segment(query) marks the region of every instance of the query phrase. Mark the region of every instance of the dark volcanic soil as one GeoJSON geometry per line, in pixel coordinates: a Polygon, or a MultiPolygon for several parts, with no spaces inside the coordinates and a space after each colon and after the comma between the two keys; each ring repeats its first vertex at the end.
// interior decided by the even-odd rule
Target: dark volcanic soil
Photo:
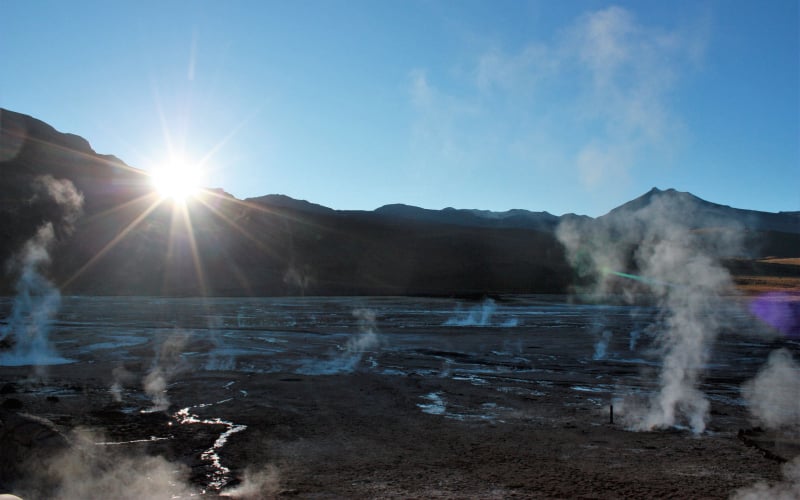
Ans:
{"type": "Polygon", "coordinates": [[[554,305],[504,305],[486,327],[448,326],[453,304],[374,299],[366,305],[376,312],[375,325],[364,330],[358,304],[304,301],[269,306],[273,316],[260,325],[239,312],[260,303],[215,305],[213,329],[191,302],[165,302],[181,318],[196,318],[196,325],[181,331],[159,325],[168,321],[153,313],[156,303],[89,299],[67,305],[51,337],[61,355],[75,362],[41,368],[0,366],[0,493],[11,492],[27,498],[163,498],[229,495],[252,498],[727,498],[740,487],[782,481],[781,462],[800,454],[796,439],[754,430],[738,388],[755,374],[773,349],[787,346],[797,355],[797,342],[754,340],[726,331],[718,338],[700,389],[712,404],[709,426],[700,436],[679,428],[636,433],[627,429],[618,402],[626,396],[653,394],[658,369],[645,344],[629,350],[627,333],[650,321],[627,310],[564,307],[551,315],[554,305]],[[606,359],[592,360],[599,312],[614,335],[606,359]],[[275,328],[288,309],[293,322],[275,328]],[[615,422],[610,423],[609,404],[616,403],[615,422]],[[365,348],[353,357],[354,344],[365,348]],[[152,409],[163,398],[163,409],[152,409]]]}
{"type": "Polygon", "coordinates": [[[103,443],[169,438],[120,445],[96,445],[95,453],[104,454],[108,448],[123,449],[125,456],[160,455],[188,466],[185,479],[197,492],[206,488],[214,471],[201,456],[228,427],[209,424],[177,424],[170,412],[201,402],[223,402],[191,411],[202,418],[219,418],[248,428],[231,435],[220,451],[222,465],[230,468],[228,490],[240,483],[246,470],[263,472],[262,496],[313,498],[669,498],[725,498],[736,489],[761,480],[780,480],[779,463],[736,437],[744,415],[728,413],[731,408],[715,409],[717,423],[707,435],[695,436],[683,431],[631,432],[609,421],[609,412],[566,387],[552,386],[546,398],[487,391],[466,381],[359,373],[329,376],[299,376],[295,374],[185,373],[169,387],[170,411],[143,414],[111,399],[101,363],[96,369],[73,365],[52,367],[45,384],[20,382],[28,375],[5,368],[0,381],[17,383],[17,393],[5,395],[5,401],[20,400],[23,411],[46,417],[65,430],[86,426],[104,435],[103,443]],[[502,409],[492,418],[451,418],[419,411],[420,397],[437,391],[460,403],[476,402],[502,409]]]}

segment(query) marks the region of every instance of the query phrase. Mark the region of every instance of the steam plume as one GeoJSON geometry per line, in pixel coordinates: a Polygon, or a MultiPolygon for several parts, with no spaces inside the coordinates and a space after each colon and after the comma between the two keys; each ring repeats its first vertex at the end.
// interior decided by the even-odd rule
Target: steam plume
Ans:
{"type": "Polygon", "coordinates": [[[629,338],[629,351],[634,352],[636,349],[637,343],[641,334],[642,333],[638,330],[635,329],[630,331],[629,338]]]}
{"type": "Polygon", "coordinates": [[[344,353],[336,358],[325,362],[318,362],[308,363],[299,369],[298,373],[310,375],[329,375],[339,373],[353,372],[363,357],[364,353],[379,346],[380,342],[376,325],[376,317],[374,311],[367,309],[355,309],[352,314],[359,320],[359,333],[350,337],[344,349],[344,353]]]}
{"type": "Polygon", "coordinates": [[[158,347],[153,365],[143,381],[143,387],[147,395],[151,397],[154,406],[148,411],[166,411],[170,404],[166,389],[169,380],[185,368],[185,363],[181,355],[188,338],[188,334],[181,332],[174,332],[158,347]]]}
{"type": "Polygon", "coordinates": [[[612,332],[608,330],[604,330],[595,345],[595,351],[593,357],[594,360],[602,360],[606,358],[607,352],[607,348],[612,338],[612,332]]]}
{"type": "Polygon", "coordinates": [[[800,497],[800,457],[795,457],[792,461],[785,463],[782,468],[784,481],[773,484],[765,482],[759,482],[752,486],[740,489],[731,496],[731,500],[795,500],[800,497]]]}
{"type": "MultiPolygon", "coordinates": [[[[443,324],[445,326],[491,326],[493,317],[497,310],[496,302],[490,298],[486,298],[479,306],[475,306],[466,311],[462,311],[460,303],[457,307],[456,315],[446,320],[443,324]]],[[[501,324],[495,326],[512,327],[518,326],[518,318],[510,318],[501,324]]]]}
{"type": "Polygon", "coordinates": [[[800,433],[800,365],[786,349],[780,349],[771,353],[766,364],[753,379],[745,383],[742,388],[742,392],[751,413],[758,422],[767,428],[775,430],[786,430],[800,433]]]}
{"type": "Polygon", "coordinates": [[[626,416],[633,428],[642,430],[688,424],[696,434],[704,430],[708,420],[709,403],[698,388],[710,348],[724,320],[725,303],[722,296],[732,289],[729,273],[718,263],[721,256],[739,248],[737,231],[721,230],[711,235],[695,232],[690,225],[720,227],[720,221],[698,221],[690,203],[683,203],[679,197],[655,193],[646,206],[636,209],[619,210],[595,221],[567,221],[559,226],[557,234],[587,291],[605,297],[613,294],[633,303],[643,292],[656,299],[661,311],[658,321],[657,340],[662,357],[662,366],[659,378],[659,389],[643,409],[626,408],[626,416]],[[638,275],[625,273],[630,269],[638,270],[638,275]]]}
{"type": "Polygon", "coordinates": [[[31,201],[44,203],[52,217],[38,228],[35,234],[23,246],[21,250],[8,264],[9,270],[19,272],[16,288],[17,293],[7,325],[0,330],[0,339],[13,346],[12,350],[0,356],[0,365],[41,365],[67,362],[58,356],[47,339],[52,320],[60,305],[60,292],[43,274],[50,263],[50,251],[59,234],[65,236],[70,234],[77,219],[81,215],[82,196],[69,180],[58,180],[49,175],[36,178],[33,183],[34,195],[31,201]]]}
{"type": "Polygon", "coordinates": [[[312,283],[313,279],[309,272],[308,266],[304,266],[303,268],[299,269],[293,265],[291,265],[284,274],[283,278],[283,282],[299,291],[303,295],[312,283]]]}
{"type": "Polygon", "coordinates": [[[33,202],[42,201],[55,204],[55,215],[51,217],[51,221],[57,225],[56,229],[66,235],[72,234],[75,223],[82,213],[83,201],[83,196],[75,187],[72,182],[66,179],[57,179],[50,175],[36,177],[33,183],[34,193],[33,202]]]}
{"type": "MultiPolygon", "coordinates": [[[[742,393],[748,405],[749,411],[756,421],[767,428],[789,435],[800,436],[800,368],[800,363],[794,360],[790,352],[785,349],[778,349],[771,353],[766,364],[753,379],[742,385],[742,393]]],[[[782,469],[784,480],[776,483],[759,482],[752,486],[738,490],[732,496],[732,500],[786,500],[800,498],[800,455],[784,464],[782,469]]]]}
{"type": "MultiPolygon", "coordinates": [[[[235,370],[236,366],[236,357],[231,353],[226,351],[222,332],[221,331],[224,327],[224,320],[218,316],[213,316],[208,318],[208,339],[212,345],[209,351],[208,358],[203,369],[210,371],[222,371],[235,370]]],[[[243,312],[240,308],[237,312],[237,325],[240,327],[246,326],[243,312]]]]}
{"type": "Polygon", "coordinates": [[[136,378],[134,374],[126,369],[124,366],[117,366],[112,371],[112,377],[113,381],[110,388],[110,392],[114,401],[118,403],[122,402],[123,388],[125,384],[133,382],[136,378]]]}
{"type": "Polygon", "coordinates": [[[246,500],[257,500],[269,498],[275,498],[281,493],[280,484],[280,475],[277,467],[270,465],[260,471],[246,470],[244,476],[243,483],[236,487],[222,492],[219,496],[230,498],[246,500]]]}
{"type": "Polygon", "coordinates": [[[113,449],[100,447],[96,444],[106,441],[101,435],[87,429],[78,429],[70,435],[71,447],[41,463],[37,462],[29,471],[28,480],[21,484],[17,492],[24,498],[56,498],[68,500],[95,498],[112,498],[122,500],[148,498],[187,498],[198,493],[187,486],[188,469],[180,463],[173,464],[161,457],[126,453],[113,449]]]}

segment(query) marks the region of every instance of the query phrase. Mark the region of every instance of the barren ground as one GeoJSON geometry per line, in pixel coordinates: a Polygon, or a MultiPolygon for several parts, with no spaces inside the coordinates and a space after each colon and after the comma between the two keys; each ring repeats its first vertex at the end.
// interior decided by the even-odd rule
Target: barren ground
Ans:
{"type": "MultiPolygon", "coordinates": [[[[163,456],[169,464],[184,464],[175,477],[191,491],[212,497],[219,493],[211,483],[215,476],[223,482],[222,494],[242,484],[246,473],[261,473],[260,497],[339,498],[727,498],[734,490],[761,481],[779,481],[781,458],[792,458],[800,449],[790,440],[751,432],[761,448],[738,434],[753,425],[739,399],[738,386],[755,372],[759,363],[747,361],[767,352],[776,345],[743,343],[737,338],[720,341],[716,361],[702,388],[712,401],[709,429],[699,436],[680,428],[637,433],[626,429],[619,416],[610,424],[609,405],[623,393],[651,389],[642,367],[616,358],[593,362],[585,357],[592,344],[578,326],[547,335],[517,337],[518,357],[502,358],[491,349],[504,329],[495,327],[428,338],[428,342],[389,340],[363,357],[352,373],[304,374],[297,370],[241,370],[264,362],[258,356],[239,355],[235,370],[207,370],[193,357],[214,347],[196,334],[181,347],[187,362],[170,374],[166,391],[170,406],[164,411],[146,412],[153,404],[141,387],[159,342],[155,336],[136,346],[79,357],[76,363],[50,366],[37,374],[29,367],[0,367],[1,421],[20,411],[47,418],[66,434],[77,428],[89,428],[96,434],[89,454],[104,457],[163,456]],[[184,407],[200,419],[217,419],[247,428],[231,434],[218,451],[223,471],[202,456],[229,426],[209,423],[181,423],[175,413],[184,407]],[[119,402],[109,389],[113,374],[125,370],[119,402]],[[484,366],[492,370],[467,370],[467,366],[484,366]]],[[[44,473],[46,460],[1,481],[0,487],[23,495],[36,489],[37,477],[44,473]]],[[[74,353],[98,340],[87,335],[69,337],[74,353]]],[[[294,348],[276,356],[297,356],[294,348]]]]}

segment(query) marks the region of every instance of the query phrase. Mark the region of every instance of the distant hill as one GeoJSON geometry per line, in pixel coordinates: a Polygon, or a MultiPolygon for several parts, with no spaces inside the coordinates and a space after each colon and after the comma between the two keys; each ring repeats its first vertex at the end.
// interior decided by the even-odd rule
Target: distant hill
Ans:
{"type": "Polygon", "coordinates": [[[486,227],[532,229],[552,232],[559,223],[560,218],[547,212],[534,212],[518,209],[501,212],[495,212],[484,210],[446,208],[442,210],[432,210],[401,204],[392,204],[378,208],[375,213],[389,217],[432,222],[470,227],[486,227]]]}
{"type": "Polygon", "coordinates": [[[712,226],[742,229],[750,231],[774,231],[790,233],[800,233],[800,212],[785,212],[773,213],[733,208],[704,200],[690,193],[677,191],[673,189],[661,190],[655,187],[643,195],[612,210],[601,218],[612,218],[622,216],[639,210],[653,203],[655,199],[668,200],[669,206],[679,207],[687,214],[686,222],[689,227],[696,229],[712,226]]]}
{"type": "Polygon", "coordinates": [[[712,233],[716,230],[740,231],[746,235],[749,261],[736,261],[739,268],[764,257],[800,257],[800,213],[767,213],[733,208],[708,202],[687,193],[654,189],[596,219],[572,214],[561,216],[524,210],[500,212],[460,209],[431,210],[400,204],[383,206],[373,211],[337,210],[276,194],[239,200],[217,188],[189,204],[191,232],[166,202],[159,204],[145,174],[112,156],[98,155],[84,138],[59,132],[33,117],[0,109],[0,260],[10,263],[0,284],[1,293],[13,293],[19,270],[11,259],[44,222],[53,222],[57,238],[47,275],[67,294],[207,295],[346,295],[379,294],[472,295],[512,293],[563,293],[569,289],[574,275],[554,231],[565,220],[591,225],[637,213],[654,203],[664,204],[664,210],[681,210],[692,229],[712,233]],[[57,201],[37,192],[36,179],[44,175],[70,180],[84,198],[82,215],[75,221],[65,222],[57,201]]]}

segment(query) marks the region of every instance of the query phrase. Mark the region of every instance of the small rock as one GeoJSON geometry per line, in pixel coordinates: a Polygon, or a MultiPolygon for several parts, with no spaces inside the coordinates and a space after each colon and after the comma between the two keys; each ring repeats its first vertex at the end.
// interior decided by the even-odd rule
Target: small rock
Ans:
{"type": "Polygon", "coordinates": [[[23,413],[4,414],[0,429],[0,484],[9,485],[18,479],[23,472],[24,464],[29,463],[43,463],[50,457],[69,446],[69,441],[55,426],[51,421],[40,417],[23,413]]]}
{"type": "Polygon", "coordinates": [[[8,410],[17,410],[22,409],[24,405],[20,400],[13,398],[8,398],[3,401],[2,405],[0,405],[3,409],[8,410]]]}
{"type": "Polygon", "coordinates": [[[7,383],[0,387],[0,395],[16,394],[17,393],[17,389],[16,384],[12,383],[7,383]]]}

